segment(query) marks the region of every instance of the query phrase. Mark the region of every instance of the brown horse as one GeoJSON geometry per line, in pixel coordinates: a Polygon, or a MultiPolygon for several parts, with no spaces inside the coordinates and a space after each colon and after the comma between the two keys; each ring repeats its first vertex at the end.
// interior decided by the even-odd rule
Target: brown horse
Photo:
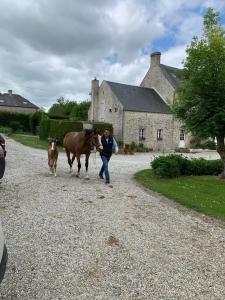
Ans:
{"type": "Polygon", "coordinates": [[[86,129],[81,132],[68,132],[64,138],[63,143],[67,155],[68,161],[68,163],[70,167],[70,172],[72,172],[72,167],[75,157],[77,158],[78,166],[78,171],[76,175],[79,178],[81,166],[80,157],[83,154],[85,154],[86,179],[89,179],[88,172],[88,168],[89,158],[92,146],[94,146],[98,149],[100,145],[99,143],[98,132],[94,130],[90,129],[86,129]],[[73,156],[71,161],[70,154],[72,152],[73,156]]]}

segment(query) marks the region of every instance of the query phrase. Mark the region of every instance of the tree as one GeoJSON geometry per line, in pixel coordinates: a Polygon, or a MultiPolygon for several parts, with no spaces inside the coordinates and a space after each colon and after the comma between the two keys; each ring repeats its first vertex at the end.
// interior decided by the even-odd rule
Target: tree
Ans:
{"type": "Polygon", "coordinates": [[[67,100],[66,101],[64,97],[60,97],[61,98],[57,99],[57,102],[52,105],[48,112],[50,117],[55,118],[59,118],[63,119],[64,118],[76,120],[86,121],[88,117],[88,110],[90,106],[90,101],[83,101],[79,102],[67,100]]]}
{"type": "Polygon", "coordinates": [[[194,37],[190,46],[187,47],[186,52],[187,56],[184,62],[183,78],[182,83],[177,93],[177,97],[172,108],[175,116],[183,122],[187,130],[196,136],[203,138],[212,138],[216,137],[217,141],[217,151],[224,163],[224,169],[220,177],[225,179],[225,146],[224,142],[225,136],[225,52],[225,32],[220,24],[219,13],[209,8],[204,18],[204,35],[200,38],[194,37]]]}

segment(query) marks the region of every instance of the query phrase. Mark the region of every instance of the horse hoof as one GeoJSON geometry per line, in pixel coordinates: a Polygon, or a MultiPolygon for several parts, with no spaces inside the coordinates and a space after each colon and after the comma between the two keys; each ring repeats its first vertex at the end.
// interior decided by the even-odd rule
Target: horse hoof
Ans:
{"type": "Polygon", "coordinates": [[[89,178],[88,174],[85,178],[86,180],[90,180],[90,176],[89,178]]]}
{"type": "Polygon", "coordinates": [[[57,174],[54,174],[55,177],[57,177],[57,174]]]}
{"type": "Polygon", "coordinates": [[[79,174],[76,174],[76,177],[79,178],[79,174]]]}

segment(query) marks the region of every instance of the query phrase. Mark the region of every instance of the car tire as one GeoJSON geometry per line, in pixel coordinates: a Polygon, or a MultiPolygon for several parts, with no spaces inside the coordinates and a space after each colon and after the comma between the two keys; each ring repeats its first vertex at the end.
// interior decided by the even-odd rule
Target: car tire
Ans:
{"type": "Polygon", "coordinates": [[[1,283],[3,279],[5,274],[6,266],[8,258],[8,254],[6,245],[4,245],[4,248],[2,257],[0,265],[0,283],[1,283]]]}

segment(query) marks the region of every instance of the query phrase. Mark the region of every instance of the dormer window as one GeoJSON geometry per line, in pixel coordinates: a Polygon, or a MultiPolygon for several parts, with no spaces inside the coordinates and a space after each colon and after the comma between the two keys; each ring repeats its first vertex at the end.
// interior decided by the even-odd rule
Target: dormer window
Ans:
{"type": "Polygon", "coordinates": [[[28,102],[24,101],[23,100],[23,104],[28,104],[28,102]]]}
{"type": "Polygon", "coordinates": [[[0,99],[0,103],[4,103],[5,101],[6,100],[0,99]]]}

